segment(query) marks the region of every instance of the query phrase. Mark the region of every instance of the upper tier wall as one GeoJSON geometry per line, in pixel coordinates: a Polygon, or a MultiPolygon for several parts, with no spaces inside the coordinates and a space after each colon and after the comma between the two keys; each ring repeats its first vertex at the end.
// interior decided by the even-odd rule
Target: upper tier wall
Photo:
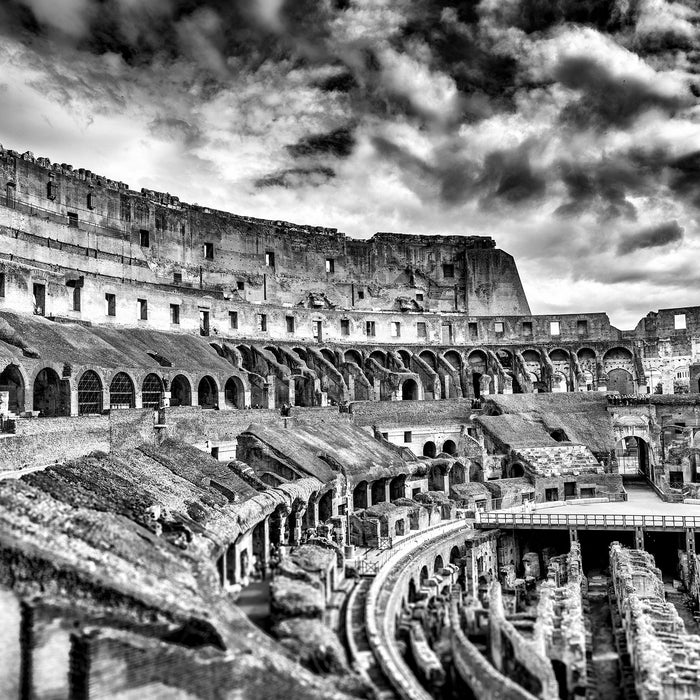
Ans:
{"type": "Polygon", "coordinates": [[[367,240],[354,240],[333,229],[239,216],[181,202],[177,197],[145,190],[138,194],[125,185],[67,165],[51,164],[49,160],[0,149],[0,204],[9,208],[35,215],[53,223],[71,224],[94,249],[116,253],[146,264],[155,280],[162,283],[182,282],[239,291],[246,301],[318,308],[342,308],[363,311],[424,311],[467,313],[472,316],[529,315],[530,311],[513,257],[497,249],[491,237],[467,236],[420,236],[380,233],[367,240]]]}

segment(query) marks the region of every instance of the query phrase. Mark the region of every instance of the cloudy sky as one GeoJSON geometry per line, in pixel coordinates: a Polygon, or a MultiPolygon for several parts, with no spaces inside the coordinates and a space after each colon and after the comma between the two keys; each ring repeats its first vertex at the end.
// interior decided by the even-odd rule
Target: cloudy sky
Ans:
{"type": "Polygon", "coordinates": [[[83,167],[130,184],[178,194],[182,199],[243,214],[334,227],[360,238],[378,231],[491,235],[517,259],[533,313],[607,311],[617,327],[630,328],[650,309],[700,304],[700,9],[697,0],[485,0],[469,2],[425,0],[1,0],[0,15],[0,142],[7,147],[83,167]]]}

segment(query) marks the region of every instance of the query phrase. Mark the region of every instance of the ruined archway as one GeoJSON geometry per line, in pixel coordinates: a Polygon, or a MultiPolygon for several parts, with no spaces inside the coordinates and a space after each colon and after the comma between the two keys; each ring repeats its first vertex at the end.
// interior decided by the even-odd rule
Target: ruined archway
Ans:
{"type": "Polygon", "coordinates": [[[210,375],[205,375],[200,381],[198,387],[198,405],[205,409],[213,409],[218,407],[218,391],[214,380],[210,375]]]}
{"type": "Polygon", "coordinates": [[[228,408],[236,408],[241,409],[245,407],[245,392],[243,382],[237,377],[233,376],[228,378],[224,387],[225,403],[228,408]]]}
{"type": "Polygon", "coordinates": [[[416,381],[412,379],[406,379],[402,384],[401,390],[402,394],[402,400],[409,401],[415,401],[419,399],[419,391],[418,386],[416,381]]]}
{"type": "Polygon", "coordinates": [[[18,365],[9,364],[0,375],[0,391],[7,391],[9,394],[9,410],[18,415],[25,411],[25,385],[24,380],[18,365]]]}
{"type": "Polygon", "coordinates": [[[473,393],[476,398],[481,398],[481,378],[487,373],[487,358],[484,352],[480,350],[474,350],[469,354],[468,359],[469,368],[471,372],[473,393]]]}
{"type": "Polygon", "coordinates": [[[102,383],[97,373],[92,370],[87,370],[82,374],[78,383],[78,411],[79,415],[98,414],[102,412],[103,404],[103,392],[102,383]]]}
{"type": "Polygon", "coordinates": [[[452,456],[457,455],[457,448],[456,444],[453,440],[449,439],[443,443],[441,451],[452,456]]]}
{"type": "Polygon", "coordinates": [[[171,380],[171,406],[190,406],[192,401],[191,396],[191,386],[189,381],[183,374],[178,374],[171,380]]]}
{"type": "Polygon", "coordinates": [[[159,408],[161,403],[163,388],[162,380],[155,374],[151,373],[146,376],[142,385],[142,408],[159,408]]]}
{"type": "Polygon", "coordinates": [[[436,456],[436,444],[432,441],[427,441],[423,446],[422,452],[424,456],[432,458],[436,456]]]}
{"type": "Polygon", "coordinates": [[[110,388],[109,392],[110,398],[110,409],[123,409],[134,408],[135,404],[135,390],[133,380],[124,372],[119,372],[113,378],[110,384],[110,388]]]}
{"type": "Polygon", "coordinates": [[[44,417],[65,416],[70,415],[70,390],[67,382],[62,382],[57,372],[50,368],[44,368],[35,376],[33,388],[33,410],[38,411],[40,416],[44,417]]]}
{"type": "Polygon", "coordinates": [[[629,476],[641,475],[648,476],[650,471],[649,445],[644,439],[638,436],[626,436],[617,441],[615,448],[615,455],[618,466],[618,473],[629,476]]]}

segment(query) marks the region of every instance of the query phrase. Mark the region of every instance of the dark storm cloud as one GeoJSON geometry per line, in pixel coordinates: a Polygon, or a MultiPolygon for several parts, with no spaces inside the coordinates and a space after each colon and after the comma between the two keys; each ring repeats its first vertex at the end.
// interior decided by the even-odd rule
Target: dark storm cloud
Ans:
{"type": "Polygon", "coordinates": [[[675,94],[661,91],[653,82],[642,80],[633,76],[613,73],[610,66],[600,62],[596,57],[572,56],[563,59],[554,71],[554,78],[564,86],[577,91],[581,94],[580,100],[572,103],[562,112],[562,119],[580,126],[590,125],[605,128],[612,126],[623,128],[629,126],[638,116],[651,109],[659,109],[671,116],[681,108],[688,107],[695,101],[689,89],[683,94],[675,94]]]}
{"type": "Polygon", "coordinates": [[[682,240],[684,231],[677,221],[675,220],[646,228],[634,234],[630,234],[624,237],[619,243],[617,247],[618,254],[625,255],[643,249],[663,247],[682,240]]]}
{"type": "Polygon", "coordinates": [[[344,127],[328,133],[305,136],[296,143],[287,147],[288,152],[295,158],[322,155],[329,155],[343,158],[349,156],[352,152],[355,142],[355,138],[351,127],[344,127]]]}
{"type": "Polygon", "coordinates": [[[335,172],[332,168],[320,166],[309,168],[291,168],[270,174],[255,181],[255,187],[260,189],[272,187],[279,187],[291,189],[296,189],[310,186],[317,187],[325,183],[336,176],[335,172]]]}
{"type": "Polygon", "coordinates": [[[170,117],[158,117],[150,122],[148,126],[154,135],[167,138],[174,140],[181,140],[188,147],[196,146],[204,142],[204,137],[200,129],[196,126],[184,120],[170,117]]]}

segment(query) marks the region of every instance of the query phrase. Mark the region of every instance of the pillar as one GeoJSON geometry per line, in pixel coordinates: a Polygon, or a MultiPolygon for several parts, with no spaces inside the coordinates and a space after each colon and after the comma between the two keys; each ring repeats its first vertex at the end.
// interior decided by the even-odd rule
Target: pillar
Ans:
{"type": "Polygon", "coordinates": [[[386,504],[391,502],[390,483],[390,479],[386,478],[384,481],[384,492],[385,500],[386,504]]]}
{"type": "Polygon", "coordinates": [[[571,544],[578,542],[578,533],[576,528],[569,528],[570,542],[571,544]]]}
{"type": "Polygon", "coordinates": [[[452,466],[447,466],[445,470],[443,477],[443,483],[444,493],[449,497],[450,491],[450,477],[452,466]]]}
{"type": "Polygon", "coordinates": [[[366,500],[367,506],[368,508],[374,505],[372,501],[372,482],[367,482],[367,489],[366,500]]]}
{"type": "Polygon", "coordinates": [[[291,377],[287,380],[288,388],[288,403],[290,407],[295,406],[296,393],[295,386],[295,381],[293,377],[291,377]]]}
{"type": "Polygon", "coordinates": [[[225,392],[223,389],[217,392],[217,408],[223,411],[226,407],[225,392]]]}
{"type": "Polygon", "coordinates": [[[301,544],[303,516],[306,509],[303,508],[293,512],[293,527],[290,533],[290,544],[298,545],[301,544]]]}
{"type": "Polygon", "coordinates": [[[69,416],[77,416],[79,413],[79,409],[78,392],[77,388],[71,388],[70,393],[70,399],[69,416]]]}
{"type": "Polygon", "coordinates": [[[161,401],[161,406],[165,408],[166,407],[170,407],[171,403],[171,391],[163,391],[161,401]]]}
{"type": "Polygon", "coordinates": [[[642,550],[644,549],[644,531],[642,527],[635,527],[635,548],[642,550]]]}
{"type": "Polygon", "coordinates": [[[695,555],[696,551],[695,542],[695,532],[694,528],[686,528],[686,552],[689,558],[695,555]]]}
{"type": "Polygon", "coordinates": [[[272,375],[268,375],[266,384],[267,388],[267,405],[262,407],[269,409],[275,409],[276,405],[276,378],[272,375]]]}

